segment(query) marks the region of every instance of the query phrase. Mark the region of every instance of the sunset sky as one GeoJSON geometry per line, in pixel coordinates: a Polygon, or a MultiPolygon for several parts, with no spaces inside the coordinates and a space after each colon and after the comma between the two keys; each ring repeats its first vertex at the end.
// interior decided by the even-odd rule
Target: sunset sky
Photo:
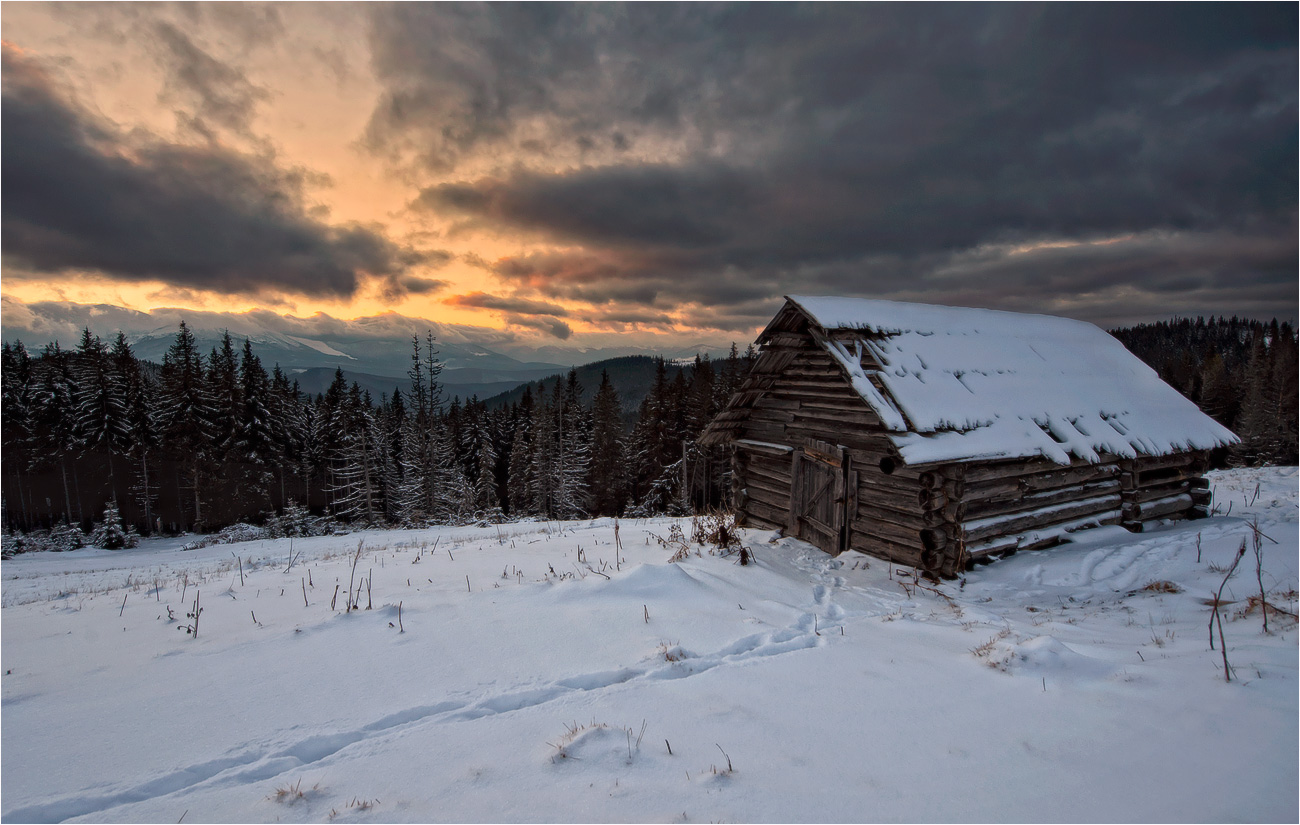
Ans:
{"type": "Polygon", "coordinates": [[[551,344],[624,332],[630,340],[751,339],[788,294],[838,294],[1062,314],[1109,326],[1203,314],[1297,318],[1297,4],[879,5],[256,4],[3,3],[3,291],[6,311],[45,300],[234,312],[256,309],[347,319],[386,313],[490,327],[551,344]]]}

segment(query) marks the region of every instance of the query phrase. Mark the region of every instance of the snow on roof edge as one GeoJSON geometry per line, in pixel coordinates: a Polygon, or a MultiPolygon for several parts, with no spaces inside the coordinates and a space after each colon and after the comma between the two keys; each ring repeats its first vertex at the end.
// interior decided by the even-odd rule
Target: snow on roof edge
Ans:
{"type": "Polygon", "coordinates": [[[879,415],[905,464],[1040,457],[1065,465],[1077,458],[1096,463],[1105,454],[1130,457],[1209,449],[1239,442],[1236,435],[1206,415],[1109,334],[1091,323],[1053,316],[856,298],[785,296],[817,325],[827,330],[860,330],[873,338],[845,343],[814,333],[814,337],[845,372],[858,395],[879,415]],[[864,369],[859,360],[866,350],[882,368],[864,369]],[[885,389],[882,395],[870,378],[885,389]]]}

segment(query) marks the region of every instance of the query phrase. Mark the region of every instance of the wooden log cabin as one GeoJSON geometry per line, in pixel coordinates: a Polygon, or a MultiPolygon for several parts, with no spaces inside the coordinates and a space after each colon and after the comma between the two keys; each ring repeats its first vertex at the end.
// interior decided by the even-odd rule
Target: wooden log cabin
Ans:
{"type": "Polygon", "coordinates": [[[756,340],[761,352],[749,376],[701,436],[704,444],[733,444],[733,493],[741,525],[781,529],[834,555],[850,548],[950,577],[973,562],[1058,543],[1080,528],[1118,524],[1137,532],[1157,520],[1206,516],[1211,496],[1205,476],[1208,450],[1236,443],[1238,437],[1205,415],[1106,332],[1091,324],[1058,317],[850,298],[790,297],[756,340]]]}

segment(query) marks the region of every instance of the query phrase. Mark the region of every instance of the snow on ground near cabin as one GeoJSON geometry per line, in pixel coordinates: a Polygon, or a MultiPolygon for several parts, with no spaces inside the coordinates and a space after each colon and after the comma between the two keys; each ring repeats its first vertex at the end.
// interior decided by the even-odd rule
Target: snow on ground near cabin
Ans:
{"type": "Polygon", "coordinates": [[[181,540],[152,541],[135,550],[24,555],[3,563],[3,821],[601,821],[1297,821],[1297,632],[1294,620],[1276,613],[1262,632],[1252,554],[1225,589],[1227,651],[1239,681],[1224,683],[1219,652],[1208,649],[1206,604],[1256,516],[1265,535],[1262,577],[1275,605],[1297,611],[1297,470],[1288,468],[1213,474],[1218,500],[1232,515],[1132,535],[1111,527],[1079,534],[1077,544],[1013,557],[971,572],[964,581],[918,587],[907,571],[851,552],[835,560],[800,542],[746,530],[755,565],[705,553],[675,565],[654,538],[690,520],[623,521],[617,562],[612,520],[367,533],[294,541],[291,571],[286,540],[180,551],[181,540]],[[357,578],[374,578],[358,612],[343,612],[358,541],[357,578]],[[175,629],[197,591],[203,608],[197,639],[175,629]]]}

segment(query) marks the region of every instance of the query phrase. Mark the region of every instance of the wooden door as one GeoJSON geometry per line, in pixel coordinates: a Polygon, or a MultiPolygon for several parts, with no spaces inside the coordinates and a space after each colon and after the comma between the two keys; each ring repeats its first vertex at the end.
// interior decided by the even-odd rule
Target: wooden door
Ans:
{"type": "Polygon", "coordinates": [[[834,556],[847,548],[847,532],[846,525],[849,500],[849,472],[847,455],[843,449],[821,442],[810,441],[804,448],[795,450],[793,456],[790,519],[787,529],[788,534],[811,543],[834,556]]]}

